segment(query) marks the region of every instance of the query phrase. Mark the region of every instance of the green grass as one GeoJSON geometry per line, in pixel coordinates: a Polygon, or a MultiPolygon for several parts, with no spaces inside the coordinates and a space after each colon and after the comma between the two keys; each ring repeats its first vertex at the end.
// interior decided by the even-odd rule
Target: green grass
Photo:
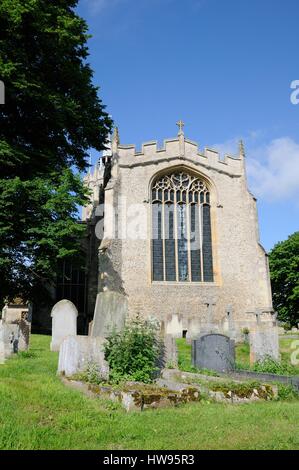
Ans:
{"type": "MultiPolygon", "coordinates": [[[[291,347],[293,342],[298,340],[284,338],[280,338],[281,367],[280,374],[293,375],[299,375],[299,366],[291,366],[291,354],[295,351],[291,347]]],[[[191,345],[187,343],[183,337],[177,340],[177,343],[179,355],[179,368],[184,371],[191,372],[196,372],[196,370],[191,363],[191,345]]],[[[240,369],[250,369],[250,348],[248,343],[238,343],[235,348],[236,356],[236,366],[240,369]]],[[[295,349],[299,349],[299,345],[297,345],[295,349]]],[[[208,371],[199,371],[204,372],[208,373],[208,371]]],[[[297,357],[299,357],[298,353],[297,357]]]]}
{"type": "Polygon", "coordinates": [[[186,405],[176,408],[127,414],[120,406],[108,401],[89,398],[77,391],[65,387],[60,381],[56,374],[58,355],[49,351],[50,337],[32,335],[31,354],[23,354],[8,360],[4,365],[0,365],[0,449],[175,449],[299,449],[299,402],[263,402],[237,406],[214,403],[202,403],[186,405]]]}
{"type": "MultiPolygon", "coordinates": [[[[281,362],[281,367],[279,373],[289,375],[299,375],[299,366],[295,366],[291,364],[291,355],[294,349],[290,348],[295,340],[286,338],[280,338],[279,342],[280,346],[281,362]]],[[[242,343],[236,345],[236,362],[238,367],[244,369],[250,369],[250,364],[249,357],[250,351],[249,344],[242,343]]],[[[298,344],[295,349],[299,349],[299,345],[298,344]]],[[[268,371],[271,372],[271,370],[268,371]]]]}

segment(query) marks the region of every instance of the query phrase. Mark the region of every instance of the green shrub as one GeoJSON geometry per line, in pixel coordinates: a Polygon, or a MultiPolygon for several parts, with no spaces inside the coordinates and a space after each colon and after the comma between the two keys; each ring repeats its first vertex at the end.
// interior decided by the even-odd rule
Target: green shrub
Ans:
{"type": "Polygon", "coordinates": [[[157,365],[163,348],[161,339],[159,338],[158,327],[152,322],[143,320],[138,317],[127,323],[124,329],[119,333],[113,331],[108,337],[105,346],[105,356],[110,368],[110,380],[116,383],[129,380],[150,383],[153,379],[158,369],[157,365]]]}
{"type": "Polygon", "coordinates": [[[284,323],[283,327],[285,331],[286,332],[290,331],[292,327],[293,326],[289,323],[284,323]]]}
{"type": "Polygon", "coordinates": [[[250,332],[250,330],[246,327],[245,326],[242,330],[242,332],[244,335],[248,335],[250,332]]]}
{"type": "Polygon", "coordinates": [[[292,385],[283,384],[281,383],[277,383],[278,387],[278,399],[281,400],[298,400],[299,398],[299,394],[292,385]]]}
{"type": "Polygon", "coordinates": [[[76,374],[73,377],[73,379],[78,380],[89,383],[90,384],[98,385],[104,382],[101,373],[101,371],[98,365],[90,362],[84,371],[76,374]]]}
{"type": "Polygon", "coordinates": [[[256,372],[261,372],[282,375],[296,375],[297,373],[297,369],[293,366],[290,364],[285,363],[276,361],[270,357],[268,357],[262,361],[258,361],[252,366],[252,370],[256,372]]]}

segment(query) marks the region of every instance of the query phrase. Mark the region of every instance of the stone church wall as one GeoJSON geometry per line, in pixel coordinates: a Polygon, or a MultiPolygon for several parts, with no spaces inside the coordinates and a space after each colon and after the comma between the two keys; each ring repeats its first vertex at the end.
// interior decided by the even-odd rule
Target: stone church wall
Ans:
{"type": "Polygon", "coordinates": [[[134,146],[117,146],[114,150],[112,173],[105,195],[105,228],[104,239],[100,247],[99,270],[99,292],[110,290],[123,293],[127,298],[128,314],[133,315],[138,313],[146,317],[155,317],[161,321],[167,333],[176,336],[181,336],[183,330],[187,330],[189,336],[195,337],[206,323],[213,319],[214,329],[220,331],[229,311],[238,331],[256,322],[256,314],[264,314],[266,320],[271,322],[272,301],[267,260],[266,254],[259,242],[256,201],[247,188],[245,169],[245,157],[242,153],[238,158],[227,157],[221,161],[217,152],[208,149],[200,153],[196,144],[181,136],[177,138],[166,141],[163,149],[157,149],[156,141],[144,144],[141,152],[137,152],[134,146]],[[212,236],[214,271],[214,283],[205,283],[153,282],[151,260],[151,217],[150,186],[153,179],[157,174],[177,169],[190,171],[202,176],[210,186],[211,201],[212,236]],[[136,240],[136,232],[140,236],[136,240]]]}

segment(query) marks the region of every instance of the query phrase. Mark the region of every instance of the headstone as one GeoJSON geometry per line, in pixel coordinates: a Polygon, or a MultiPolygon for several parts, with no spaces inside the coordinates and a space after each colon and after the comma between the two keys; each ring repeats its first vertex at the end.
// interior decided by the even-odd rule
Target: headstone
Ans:
{"type": "Polygon", "coordinates": [[[207,369],[222,372],[227,372],[235,369],[235,354],[234,341],[227,336],[219,334],[208,334],[200,337],[192,342],[192,365],[200,369],[207,369]]]}
{"type": "Polygon", "coordinates": [[[183,325],[182,319],[180,315],[176,313],[172,314],[171,314],[167,317],[166,324],[166,335],[170,335],[174,337],[178,338],[182,337],[183,325]]]}
{"type": "Polygon", "coordinates": [[[230,332],[233,332],[235,328],[233,314],[233,309],[232,305],[228,305],[227,310],[226,308],[226,313],[228,321],[228,327],[230,332]]]}
{"type": "Polygon", "coordinates": [[[14,322],[19,326],[19,343],[18,347],[19,351],[26,351],[29,349],[29,345],[31,329],[31,324],[32,323],[27,320],[28,316],[28,312],[23,312],[20,320],[14,322]]]}
{"type": "Polygon", "coordinates": [[[201,335],[211,333],[216,333],[219,329],[219,327],[215,324],[214,317],[214,310],[216,305],[216,301],[213,297],[209,297],[205,303],[207,309],[205,315],[204,320],[201,325],[201,335]]]}
{"type": "Polygon", "coordinates": [[[6,358],[10,357],[13,354],[18,352],[19,332],[19,326],[16,324],[7,324],[0,320],[0,364],[3,364],[6,358]]]}
{"type": "Polygon", "coordinates": [[[19,332],[18,351],[24,351],[28,350],[29,346],[30,337],[31,329],[31,306],[23,303],[17,300],[13,303],[5,305],[2,311],[2,319],[3,323],[8,324],[19,325],[19,332]]]}
{"type": "Polygon", "coordinates": [[[164,338],[164,366],[169,367],[177,367],[178,365],[178,351],[176,342],[176,338],[171,335],[165,335],[164,338]]]}
{"type": "Polygon", "coordinates": [[[51,351],[59,351],[60,346],[64,338],[68,336],[77,334],[77,320],[78,312],[76,308],[72,302],[64,299],[55,304],[53,308],[51,313],[52,321],[52,332],[51,351]]]}
{"type": "Polygon", "coordinates": [[[277,327],[266,325],[258,324],[255,328],[251,328],[249,333],[250,349],[250,364],[253,364],[258,361],[262,361],[267,358],[271,358],[277,361],[280,359],[279,348],[279,338],[278,331],[277,327]]]}
{"type": "Polygon", "coordinates": [[[58,368],[58,373],[63,374],[69,377],[79,372],[85,371],[90,364],[95,365],[103,379],[107,380],[109,377],[109,367],[104,357],[104,338],[95,338],[87,336],[69,336],[63,339],[60,349],[58,368]]]}
{"type": "Polygon", "coordinates": [[[214,308],[216,304],[213,300],[214,299],[209,299],[207,305],[207,310],[208,308],[207,315],[207,328],[211,330],[212,330],[214,322],[214,308]]]}
{"type": "Polygon", "coordinates": [[[5,323],[13,323],[18,320],[20,320],[25,317],[28,318],[29,310],[29,308],[27,304],[23,303],[21,303],[18,299],[12,303],[8,304],[5,305],[2,311],[2,318],[5,323]]]}
{"type": "Polygon", "coordinates": [[[117,292],[107,291],[97,295],[95,310],[91,332],[91,337],[107,337],[112,330],[121,331],[124,327],[127,314],[127,300],[125,296],[117,292]]]}

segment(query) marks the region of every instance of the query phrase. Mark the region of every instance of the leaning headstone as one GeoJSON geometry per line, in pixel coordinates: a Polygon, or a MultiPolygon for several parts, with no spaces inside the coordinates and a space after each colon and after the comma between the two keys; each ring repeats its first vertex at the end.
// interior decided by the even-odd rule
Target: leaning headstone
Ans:
{"type": "Polygon", "coordinates": [[[6,358],[10,357],[13,354],[18,352],[19,332],[19,326],[16,324],[7,324],[2,321],[0,323],[0,364],[3,364],[6,358]]]}
{"type": "Polygon", "coordinates": [[[279,348],[279,338],[278,331],[277,327],[269,327],[269,325],[263,325],[260,323],[255,327],[250,329],[249,337],[250,347],[250,364],[253,364],[258,361],[262,361],[267,358],[271,358],[277,361],[280,359],[279,348]]]}
{"type": "Polygon", "coordinates": [[[227,372],[235,369],[235,354],[234,341],[225,335],[217,334],[208,334],[200,337],[196,340],[192,340],[192,362],[193,366],[202,369],[207,369],[222,372],[227,372]]]}
{"type": "Polygon", "coordinates": [[[104,338],[95,338],[87,336],[68,336],[63,340],[60,348],[58,368],[58,373],[62,374],[68,377],[70,377],[77,373],[84,371],[90,365],[96,368],[101,377],[106,380],[109,378],[109,367],[104,357],[104,338]]]}
{"type": "Polygon", "coordinates": [[[64,338],[68,336],[77,334],[77,320],[78,312],[76,308],[72,302],[64,299],[55,304],[53,308],[51,313],[52,321],[52,332],[51,351],[59,351],[60,346],[64,338]]]}
{"type": "Polygon", "coordinates": [[[106,337],[112,330],[120,331],[124,328],[127,312],[127,300],[125,296],[117,292],[107,291],[97,295],[95,310],[91,332],[91,337],[106,337]]]}

